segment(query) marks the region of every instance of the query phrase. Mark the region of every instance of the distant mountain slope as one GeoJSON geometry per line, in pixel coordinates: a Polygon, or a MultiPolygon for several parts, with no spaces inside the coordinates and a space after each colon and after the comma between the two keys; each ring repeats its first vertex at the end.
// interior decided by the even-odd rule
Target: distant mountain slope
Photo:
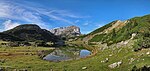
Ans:
{"type": "Polygon", "coordinates": [[[123,41],[127,40],[132,38],[133,39],[132,37],[133,35],[135,40],[136,38],[137,42],[135,42],[135,46],[136,48],[139,47],[137,48],[146,47],[144,48],[150,47],[150,42],[149,44],[150,40],[150,15],[145,15],[147,16],[140,17],[136,17],[123,22],[119,21],[114,21],[100,28],[99,28],[87,35],[86,36],[85,38],[87,39],[87,36],[89,39],[90,35],[92,37],[88,40],[90,44],[92,42],[96,42],[107,43],[109,45],[123,41]]]}
{"type": "MultiPolygon", "coordinates": [[[[101,27],[86,35],[85,34],[86,37],[82,39],[87,42],[93,38],[95,36],[99,35],[100,34],[104,34],[105,32],[105,34],[109,33],[115,28],[117,30],[118,30],[124,26],[125,26],[128,21],[123,21],[123,22],[119,20],[117,20],[112,22],[108,24],[107,24],[102,27],[101,27]]],[[[100,38],[97,38],[95,39],[99,41],[100,38]]]]}
{"type": "MultiPolygon", "coordinates": [[[[2,32],[4,34],[10,35],[18,38],[26,41],[35,41],[39,40],[46,41],[50,41],[55,42],[59,40],[59,38],[50,32],[44,29],[41,29],[38,25],[32,24],[27,24],[23,25],[20,25],[10,30],[2,32]]],[[[15,38],[11,39],[10,37],[10,40],[13,40],[15,38]]],[[[7,37],[6,35],[5,37],[7,37]]]]}
{"type": "Polygon", "coordinates": [[[102,33],[108,33],[112,31],[113,29],[117,29],[117,30],[121,28],[126,25],[126,23],[130,22],[128,21],[123,21],[117,20],[112,22],[108,24],[107,24],[102,27],[99,28],[88,34],[89,35],[100,33],[104,32],[102,33]]]}
{"type": "Polygon", "coordinates": [[[0,33],[0,39],[6,41],[23,41],[23,40],[17,37],[6,34],[2,33],[0,33]]]}
{"type": "Polygon", "coordinates": [[[58,36],[65,37],[73,37],[81,35],[80,28],[75,26],[70,26],[66,27],[62,27],[50,30],[50,32],[58,36]]]}

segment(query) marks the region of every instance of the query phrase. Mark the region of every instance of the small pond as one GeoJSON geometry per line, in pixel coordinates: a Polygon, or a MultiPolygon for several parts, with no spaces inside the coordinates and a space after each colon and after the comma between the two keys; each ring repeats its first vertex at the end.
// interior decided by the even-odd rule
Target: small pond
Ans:
{"type": "Polygon", "coordinates": [[[52,52],[44,57],[43,59],[46,60],[55,62],[60,61],[74,60],[87,57],[88,56],[91,54],[91,51],[85,49],[74,47],[75,48],[71,47],[63,47],[61,48],[57,48],[52,52]]]}

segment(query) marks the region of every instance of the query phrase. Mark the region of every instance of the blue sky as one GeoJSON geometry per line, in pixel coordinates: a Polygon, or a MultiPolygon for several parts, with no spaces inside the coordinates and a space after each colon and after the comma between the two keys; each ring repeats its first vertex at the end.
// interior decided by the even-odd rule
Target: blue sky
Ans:
{"type": "Polygon", "coordinates": [[[97,28],[98,28],[112,21],[117,20],[126,20],[133,17],[138,16],[142,16],[148,14],[150,14],[150,1],[148,0],[0,0],[0,31],[4,31],[12,28],[18,25],[23,24],[36,24],[45,29],[50,29],[60,27],[75,25],[80,27],[81,28],[81,32],[85,34],[90,32],[97,28]]]}

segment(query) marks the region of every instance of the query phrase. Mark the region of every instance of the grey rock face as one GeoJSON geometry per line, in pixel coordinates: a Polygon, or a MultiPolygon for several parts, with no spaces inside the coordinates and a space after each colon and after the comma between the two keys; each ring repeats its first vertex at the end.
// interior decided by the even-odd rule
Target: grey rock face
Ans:
{"type": "Polygon", "coordinates": [[[118,62],[116,62],[112,64],[111,64],[107,67],[114,68],[119,67],[122,63],[122,61],[118,62]]]}
{"type": "Polygon", "coordinates": [[[5,71],[1,68],[0,66],[0,71],[5,71]]]}
{"type": "Polygon", "coordinates": [[[81,35],[80,28],[75,26],[71,26],[67,27],[62,27],[50,30],[50,32],[54,34],[59,36],[72,37],[81,35]]]}

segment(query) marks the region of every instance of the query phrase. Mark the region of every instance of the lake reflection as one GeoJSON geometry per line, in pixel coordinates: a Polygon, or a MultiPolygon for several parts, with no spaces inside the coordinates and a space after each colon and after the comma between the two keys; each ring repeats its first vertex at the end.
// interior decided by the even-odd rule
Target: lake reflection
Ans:
{"type": "Polygon", "coordinates": [[[58,61],[63,61],[76,59],[83,58],[90,55],[91,53],[89,50],[77,48],[78,47],[74,48],[72,47],[68,47],[66,48],[65,46],[64,48],[60,48],[56,49],[51,53],[47,55],[47,56],[43,58],[45,60],[57,62],[58,61]]]}

